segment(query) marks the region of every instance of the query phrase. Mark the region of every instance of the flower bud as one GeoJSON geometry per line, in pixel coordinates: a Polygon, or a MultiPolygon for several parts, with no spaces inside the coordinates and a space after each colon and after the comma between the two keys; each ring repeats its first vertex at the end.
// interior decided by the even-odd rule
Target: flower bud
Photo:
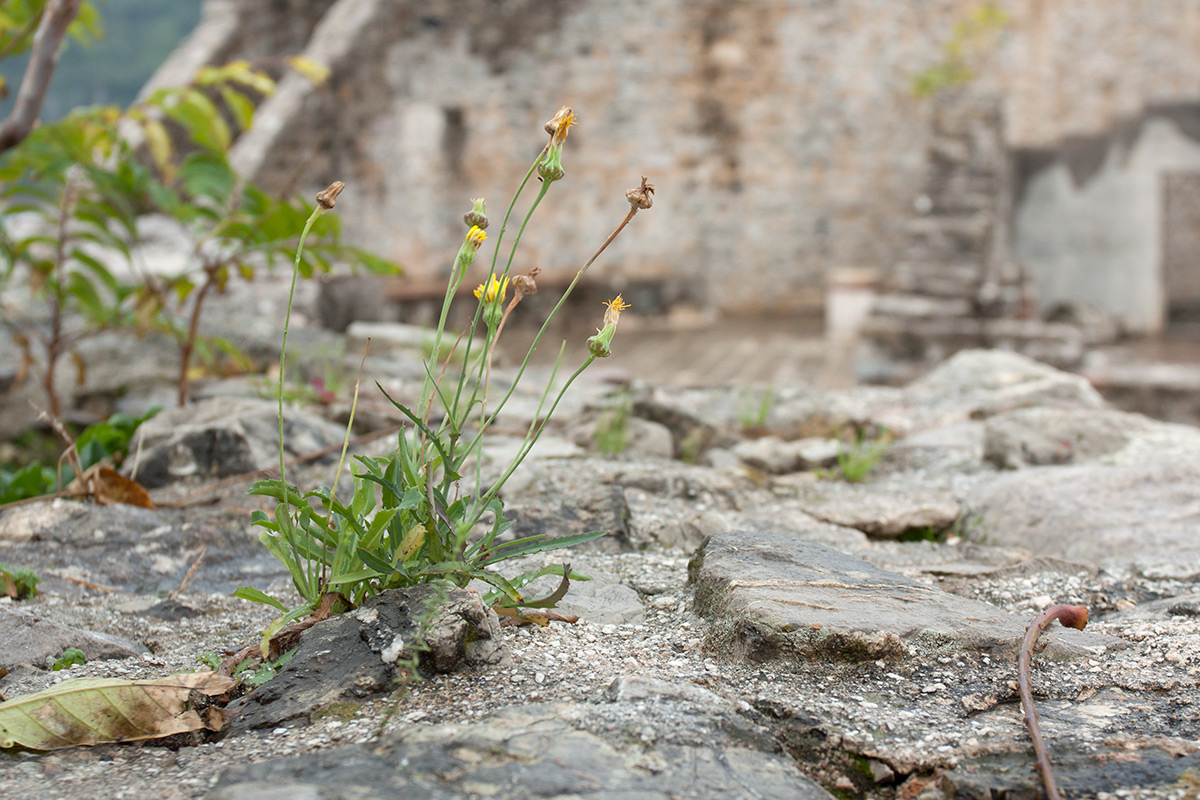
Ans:
{"type": "Polygon", "coordinates": [[[485,206],[485,200],[482,198],[472,200],[473,205],[471,210],[465,214],[463,218],[468,227],[477,227],[481,229],[487,229],[489,222],[485,206]]]}

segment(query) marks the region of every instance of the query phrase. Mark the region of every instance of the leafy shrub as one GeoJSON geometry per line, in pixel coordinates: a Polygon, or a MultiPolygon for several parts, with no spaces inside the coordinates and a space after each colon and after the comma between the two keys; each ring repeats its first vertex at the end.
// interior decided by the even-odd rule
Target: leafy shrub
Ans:
{"type": "MultiPolygon", "coordinates": [[[[142,335],[155,330],[173,337],[179,350],[178,401],[185,402],[193,357],[212,363],[222,357],[241,358],[231,342],[198,335],[204,301],[225,291],[231,279],[253,281],[260,269],[288,263],[313,205],[295,199],[274,197],[239,178],[227,160],[234,133],[226,117],[243,129],[251,126],[256,101],[274,90],[274,81],[244,62],[202,69],[191,86],[158,90],[132,108],[97,107],[78,109],[59,122],[41,126],[16,148],[0,156],[0,195],[5,213],[0,223],[0,289],[19,273],[37,296],[48,304],[50,320],[45,332],[24,328],[19,309],[0,305],[0,313],[30,365],[39,368],[52,415],[62,411],[54,367],[67,354],[84,366],[76,348],[82,339],[107,329],[132,329],[142,335]],[[150,213],[166,215],[190,242],[192,257],[188,267],[175,274],[158,275],[142,271],[132,256],[139,239],[138,217],[150,213]],[[144,152],[134,141],[129,129],[139,130],[144,152]]],[[[297,266],[305,277],[329,271],[334,262],[345,261],[378,273],[395,273],[396,266],[363,250],[342,244],[337,218],[329,216],[313,224],[313,240],[297,266]]],[[[313,75],[316,65],[297,60],[295,67],[313,75]]]]}
{"type": "MultiPolygon", "coordinates": [[[[85,428],[75,441],[81,469],[85,470],[107,459],[118,465],[127,453],[134,433],[140,425],[159,411],[159,407],[153,407],[140,417],[117,412],[108,419],[85,428]]],[[[56,492],[59,488],[57,468],[32,460],[19,470],[13,471],[0,468],[0,505],[56,492]]],[[[76,477],[70,464],[63,464],[62,469],[62,487],[66,487],[76,477]]]]}

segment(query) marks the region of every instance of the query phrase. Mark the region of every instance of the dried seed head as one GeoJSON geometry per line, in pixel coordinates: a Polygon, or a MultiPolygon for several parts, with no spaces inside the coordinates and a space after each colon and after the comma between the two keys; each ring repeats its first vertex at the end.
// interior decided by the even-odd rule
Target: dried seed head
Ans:
{"type": "Polygon", "coordinates": [[[345,184],[340,181],[333,181],[327,188],[316,195],[316,199],[321,208],[328,210],[334,208],[338,196],[345,189],[345,184]]]}
{"type": "Polygon", "coordinates": [[[641,186],[628,190],[626,194],[627,199],[631,205],[636,209],[648,209],[652,207],[655,187],[647,182],[647,176],[641,176],[641,186]]]}
{"type": "Polygon", "coordinates": [[[540,269],[535,267],[528,274],[515,276],[512,281],[514,288],[515,298],[521,298],[536,294],[538,290],[535,278],[540,273],[540,269]]]}

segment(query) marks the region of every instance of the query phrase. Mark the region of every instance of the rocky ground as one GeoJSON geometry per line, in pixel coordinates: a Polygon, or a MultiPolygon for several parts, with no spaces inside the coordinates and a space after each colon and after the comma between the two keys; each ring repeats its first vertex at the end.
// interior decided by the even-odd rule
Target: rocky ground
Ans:
{"type": "MultiPolygon", "coordinates": [[[[593,379],[574,388],[542,442],[510,482],[504,498],[520,533],[608,530],[611,535],[571,553],[531,558],[532,565],[567,559],[593,580],[574,582],[559,611],[581,617],[576,624],[501,628],[472,592],[453,595],[422,681],[395,667],[395,646],[409,637],[418,595],[389,595],[306,631],[295,656],[274,679],[232,704],[237,713],[220,737],[35,752],[0,750],[0,797],[320,798],[381,797],[414,790],[430,797],[1020,798],[1041,794],[1017,697],[1014,655],[1025,625],[1045,606],[1059,602],[1087,604],[1093,619],[1084,632],[1052,627],[1034,664],[1034,686],[1061,787],[1071,797],[1183,798],[1200,796],[1200,537],[1200,431],[1110,409],[1084,380],[1009,353],[964,352],[908,387],[826,390],[778,385],[759,420],[743,389],[672,390],[593,379]],[[837,454],[858,432],[872,438],[886,429],[894,440],[861,484],[837,477],[837,454]],[[616,390],[628,392],[630,438],[619,456],[595,452],[596,421],[616,390]]],[[[270,620],[273,610],[229,596],[243,584],[285,594],[289,581],[250,530],[246,472],[272,465],[274,410],[243,382],[210,385],[190,408],[162,413],[144,427],[137,479],[154,488],[157,510],[48,501],[0,512],[0,561],[37,570],[44,579],[36,599],[0,603],[0,691],[10,698],[79,676],[154,677],[201,667],[197,657],[244,647],[270,620]],[[86,651],[88,662],[61,673],[46,670],[47,661],[72,645],[86,651]]],[[[295,456],[341,441],[336,404],[324,414],[292,409],[287,434],[295,456]]],[[[413,353],[400,345],[373,357],[370,370],[396,397],[410,396],[420,375],[413,353]]],[[[499,465],[537,410],[537,390],[516,394],[487,450],[499,465]]],[[[306,486],[330,481],[327,458],[288,473],[306,486]]],[[[400,422],[369,398],[359,419],[365,430],[400,422]]],[[[387,437],[362,444],[364,453],[386,449],[387,437]]]]}

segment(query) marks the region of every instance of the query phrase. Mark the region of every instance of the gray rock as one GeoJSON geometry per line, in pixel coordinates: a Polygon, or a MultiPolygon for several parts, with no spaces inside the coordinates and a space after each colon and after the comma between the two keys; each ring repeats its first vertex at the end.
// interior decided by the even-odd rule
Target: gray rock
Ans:
{"type": "Polygon", "coordinates": [[[1011,409],[1042,405],[1059,407],[1098,408],[1104,406],[1103,398],[1083,377],[1059,370],[1015,353],[991,350],[968,350],[959,352],[925,376],[913,382],[902,391],[906,403],[913,408],[917,428],[925,428],[970,418],[984,418],[1011,409]]]}
{"type": "Polygon", "coordinates": [[[83,651],[88,661],[129,658],[148,651],[139,643],[116,636],[82,630],[46,619],[39,613],[16,609],[6,605],[0,605],[0,642],[4,642],[0,657],[0,665],[10,669],[26,666],[46,669],[52,661],[69,648],[76,648],[83,651]]]}
{"type": "Polygon", "coordinates": [[[1186,577],[1200,572],[1200,542],[1196,537],[1196,522],[1200,517],[1200,501],[1194,488],[1200,484],[1200,461],[1192,460],[1113,466],[1098,464],[1024,469],[982,485],[968,497],[963,535],[995,544],[1020,545],[1038,553],[1120,569],[1130,568],[1149,574],[1186,577]]]}
{"type": "Polygon", "coordinates": [[[615,680],[597,704],[548,703],[506,708],[483,722],[467,724],[409,725],[376,743],[343,747],[228,769],[206,800],[231,800],[260,795],[261,790],[286,785],[289,797],[339,798],[417,795],[435,800],[481,796],[537,798],[603,798],[607,800],[668,800],[680,797],[725,797],[749,800],[827,800],[832,796],[798,771],[793,761],[779,751],[769,730],[750,720],[747,709],[697,686],[627,676],[615,680]]]}
{"type": "MultiPolygon", "coordinates": [[[[989,418],[985,424],[984,458],[999,467],[1013,469],[1022,467],[1095,461],[1123,450],[1135,436],[1152,435],[1164,428],[1172,429],[1169,433],[1195,437],[1195,429],[1179,431],[1179,426],[1167,426],[1139,415],[1108,409],[1071,409],[1038,407],[1014,410],[989,418]]],[[[1196,450],[1200,456],[1200,440],[1196,450]]]]}
{"type": "MultiPolygon", "coordinates": [[[[1131,692],[1109,686],[1080,702],[1064,698],[1037,699],[1042,731],[1050,746],[1056,780],[1065,797],[1093,797],[1143,786],[1185,786],[1200,765],[1200,750],[1178,737],[1194,737],[1197,728],[1191,719],[1182,727],[1177,704],[1148,693],[1131,692]]],[[[940,784],[953,797],[1040,797],[1041,783],[1032,767],[1032,752],[1024,747],[1016,753],[999,751],[980,752],[944,774],[940,784]]],[[[974,716],[974,725],[992,727],[1018,724],[1019,711],[997,706],[974,716]]]]}
{"type": "Polygon", "coordinates": [[[245,515],[201,508],[179,509],[147,509],[125,505],[99,506],[75,501],[49,500],[0,512],[0,542],[11,542],[3,551],[4,559],[33,569],[43,576],[66,574],[119,590],[149,594],[172,591],[179,587],[193,565],[197,566],[187,585],[197,591],[230,592],[247,583],[261,585],[287,573],[250,532],[245,515]]]}
{"type": "Polygon", "coordinates": [[[764,436],[756,439],[743,440],[732,447],[732,452],[749,467],[770,474],[784,474],[794,472],[804,468],[805,462],[796,443],[785,441],[775,436],[764,436]]]}
{"type": "MultiPolygon", "coordinates": [[[[620,451],[621,455],[668,459],[673,458],[674,450],[673,439],[670,429],[659,423],[632,416],[626,420],[626,435],[623,447],[620,451]]],[[[603,422],[603,415],[574,428],[570,437],[578,446],[595,450],[597,441],[597,430],[603,422]]]]}
{"type": "MultiPolygon", "coordinates": [[[[127,469],[136,471],[136,480],[153,489],[184,477],[217,478],[278,466],[279,431],[276,404],[272,401],[243,398],[213,398],[188,406],[164,411],[142,425],[135,436],[127,469]]],[[[346,432],[343,428],[317,416],[285,407],[284,431],[285,454],[287,458],[308,454],[342,441],[346,432]]]]}
{"type": "MultiPolygon", "coordinates": [[[[976,650],[1013,653],[1024,632],[1024,621],[987,604],[951,595],[900,575],[879,568],[863,560],[790,535],[756,531],[723,533],[709,538],[689,566],[689,580],[695,587],[695,609],[711,619],[714,644],[751,663],[793,658],[846,660],[905,659],[913,646],[926,651],[976,650]]],[[[1084,655],[1090,647],[1115,646],[1119,640],[1076,631],[1056,630],[1048,638],[1047,653],[1060,657],[1084,655]]]]}
{"type": "Polygon", "coordinates": [[[230,705],[235,729],[270,727],[308,714],[338,701],[358,702],[393,690],[409,659],[416,657],[420,671],[432,674],[452,672],[464,666],[498,664],[506,657],[496,613],[483,604],[477,592],[426,585],[387,591],[375,596],[354,612],[329,618],[302,632],[296,653],[271,681],[230,705]]]}
{"type": "Polygon", "coordinates": [[[607,531],[608,535],[589,543],[588,547],[609,551],[629,549],[631,545],[630,511],[621,487],[586,483],[568,494],[538,492],[532,499],[527,493],[520,503],[507,507],[504,512],[513,525],[504,538],[512,539],[538,535],[563,536],[579,534],[600,530],[607,531]]]}
{"type": "Polygon", "coordinates": [[[876,539],[894,539],[911,532],[925,534],[942,532],[954,525],[960,514],[960,504],[948,488],[907,481],[894,481],[886,484],[872,483],[850,483],[838,480],[796,482],[788,484],[796,488],[798,505],[808,514],[818,519],[840,526],[854,528],[876,539]]]}

